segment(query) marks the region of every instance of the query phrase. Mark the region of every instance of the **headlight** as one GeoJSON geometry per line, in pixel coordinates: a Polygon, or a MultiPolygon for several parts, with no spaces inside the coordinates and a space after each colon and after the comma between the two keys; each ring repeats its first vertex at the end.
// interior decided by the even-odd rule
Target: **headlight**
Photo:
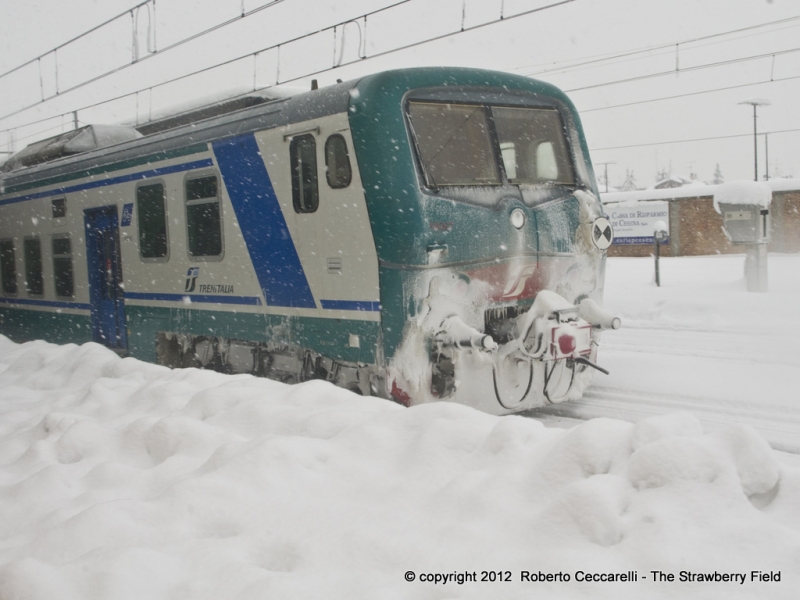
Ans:
{"type": "Polygon", "coordinates": [[[511,223],[516,229],[520,229],[524,226],[526,219],[525,215],[522,209],[517,208],[511,213],[510,218],[511,223]]]}

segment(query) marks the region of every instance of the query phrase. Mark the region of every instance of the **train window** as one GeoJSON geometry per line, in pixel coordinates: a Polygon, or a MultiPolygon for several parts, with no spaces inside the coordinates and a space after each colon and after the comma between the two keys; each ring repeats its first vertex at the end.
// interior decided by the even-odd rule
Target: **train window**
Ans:
{"type": "Polygon", "coordinates": [[[163,259],[168,257],[168,244],[165,199],[165,189],[162,183],[139,186],[136,191],[138,228],[139,232],[139,247],[141,259],[163,259]]]}
{"type": "Polygon", "coordinates": [[[68,298],[74,297],[74,283],[73,266],[71,246],[71,241],[69,237],[54,237],[52,241],[55,292],[57,297],[68,298]]]}
{"type": "Polygon", "coordinates": [[[318,178],[316,154],[316,144],[314,136],[310,134],[305,134],[293,137],[290,147],[293,203],[295,211],[299,213],[311,213],[317,210],[319,203],[318,178]]]}
{"type": "Polygon", "coordinates": [[[346,188],[351,184],[352,172],[345,138],[339,134],[335,134],[328,137],[325,146],[326,174],[327,180],[330,187],[335,189],[346,188]]]}
{"type": "Polygon", "coordinates": [[[15,256],[14,244],[13,240],[4,240],[0,242],[0,273],[2,280],[2,288],[5,295],[17,295],[17,282],[15,256]]]}
{"type": "Polygon", "coordinates": [[[494,156],[493,144],[488,127],[486,107],[480,105],[410,102],[409,115],[413,133],[427,183],[431,187],[446,185],[498,185],[502,183],[494,156]]]}
{"type": "Polygon", "coordinates": [[[491,107],[506,173],[511,184],[529,184],[556,183],[570,185],[575,184],[575,176],[562,122],[558,111],[554,109],[491,107]]]}
{"type": "Polygon", "coordinates": [[[44,287],[42,263],[41,244],[39,238],[25,238],[23,248],[25,267],[25,284],[28,295],[33,296],[42,296],[44,292],[44,287]]]}
{"type": "Polygon", "coordinates": [[[52,200],[52,218],[62,218],[66,216],[67,207],[66,204],[66,198],[57,198],[52,200]]]}
{"type": "Polygon", "coordinates": [[[189,254],[193,257],[211,257],[220,256],[222,252],[221,209],[219,194],[219,183],[216,175],[187,179],[185,184],[186,198],[186,208],[189,254]]]}

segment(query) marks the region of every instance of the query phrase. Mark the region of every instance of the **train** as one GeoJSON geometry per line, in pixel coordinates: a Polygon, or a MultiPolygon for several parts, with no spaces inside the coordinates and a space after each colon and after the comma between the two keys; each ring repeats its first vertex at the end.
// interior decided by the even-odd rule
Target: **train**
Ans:
{"type": "Polygon", "coordinates": [[[550,84],[525,77],[479,69],[430,67],[392,70],[185,122],[148,135],[121,125],[88,125],[30,145],[6,161],[0,179],[0,332],[15,341],[42,339],[56,343],[99,343],[120,354],[174,368],[191,367],[268,377],[291,384],[318,378],[359,393],[411,405],[437,401],[459,402],[493,414],[507,414],[580,397],[596,371],[606,372],[596,361],[602,331],[619,327],[621,321],[602,308],[606,253],[614,235],[604,213],[579,116],[568,96],[550,84]]]}

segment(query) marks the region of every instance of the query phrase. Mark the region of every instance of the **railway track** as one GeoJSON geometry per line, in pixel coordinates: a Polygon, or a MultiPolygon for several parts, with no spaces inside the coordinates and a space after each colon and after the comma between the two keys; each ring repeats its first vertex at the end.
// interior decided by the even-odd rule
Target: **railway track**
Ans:
{"type": "Polygon", "coordinates": [[[565,427],[590,418],[609,417],[635,422],[652,416],[678,411],[691,411],[708,431],[735,424],[748,425],[760,433],[774,449],[800,455],[800,412],[795,404],[794,382],[800,377],[800,348],[794,336],[741,332],[633,327],[616,332],[603,340],[601,361],[611,365],[612,376],[605,380],[596,379],[580,400],[545,407],[527,412],[526,416],[544,420],[548,425],[565,427]],[[753,381],[764,381],[763,393],[753,394],[753,381]],[[657,391],[674,376],[675,382],[667,386],[671,393],[657,391]],[[680,379],[689,367],[694,371],[684,384],[680,379]],[[628,369],[645,370],[647,377],[628,373],[628,369]],[[702,380],[697,373],[709,373],[709,378],[702,380]]]}
{"type": "Polygon", "coordinates": [[[650,417],[677,411],[688,411],[693,413],[707,431],[736,424],[751,426],[762,435],[774,449],[800,455],[800,414],[795,410],[781,406],[747,406],[706,398],[679,396],[601,387],[592,387],[585,392],[583,399],[545,407],[525,412],[525,416],[540,419],[555,426],[569,426],[588,419],[606,417],[635,422],[650,417]]]}

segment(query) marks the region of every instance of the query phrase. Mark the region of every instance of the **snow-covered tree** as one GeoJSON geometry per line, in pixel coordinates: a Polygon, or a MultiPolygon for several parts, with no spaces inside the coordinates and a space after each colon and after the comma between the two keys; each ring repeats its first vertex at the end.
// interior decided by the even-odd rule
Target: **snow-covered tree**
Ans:
{"type": "Polygon", "coordinates": [[[717,163],[716,166],[714,173],[714,177],[713,182],[715,184],[720,184],[724,183],[724,177],[721,171],[721,169],[719,163],[717,163]]]}
{"type": "Polygon", "coordinates": [[[638,186],[636,182],[633,170],[626,169],[626,175],[625,180],[622,185],[620,189],[623,191],[630,191],[637,190],[638,186]]]}

